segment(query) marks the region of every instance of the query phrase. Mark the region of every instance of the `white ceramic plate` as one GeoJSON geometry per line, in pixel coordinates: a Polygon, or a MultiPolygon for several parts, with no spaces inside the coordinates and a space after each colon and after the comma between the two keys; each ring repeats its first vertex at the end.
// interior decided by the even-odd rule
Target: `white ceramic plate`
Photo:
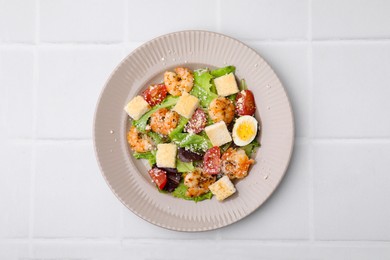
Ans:
{"type": "Polygon", "coordinates": [[[262,57],[252,49],[237,40],[217,33],[202,31],[183,31],[165,35],[154,39],[142,45],[124,59],[112,73],[101,94],[96,108],[94,124],[94,143],[97,159],[103,175],[111,189],[122,203],[138,216],[158,226],[179,231],[205,231],[225,226],[240,220],[254,211],[272,194],[285,174],[291,156],[294,139],[294,127],[291,107],[286,93],[278,77],[262,57]],[[148,175],[147,168],[140,160],[136,160],[131,156],[126,139],[126,132],[129,122],[128,117],[123,108],[128,101],[150,84],[162,81],[165,70],[170,70],[177,66],[185,66],[193,69],[205,67],[222,67],[228,65],[236,66],[236,76],[240,79],[244,78],[254,94],[257,107],[256,117],[261,123],[262,128],[259,139],[261,146],[255,157],[256,162],[247,177],[236,184],[237,193],[223,202],[218,202],[215,198],[197,203],[172,197],[170,194],[163,194],[158,191],[148,175]]]}

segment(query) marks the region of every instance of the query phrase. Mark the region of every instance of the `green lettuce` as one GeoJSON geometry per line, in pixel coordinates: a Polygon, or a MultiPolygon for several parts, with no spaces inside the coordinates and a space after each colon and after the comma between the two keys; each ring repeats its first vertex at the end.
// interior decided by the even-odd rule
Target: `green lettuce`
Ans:
{"type": "Polygon", "coordinates": [[[227,98],[229,99],[234,103],[236,99],[237,94],[231,94],[233,95],[229,95],[227,98]]]}
{"type": "Polygon", "coordinates": [[[199,151],[203,151],[204,153],[208,149],[212,147],[212,145],[210,141],[207,137],[195,134],[187,133],[175,133],[177,134],[171,136],[171,140],[175,143],[180,147],[185,148],[189,150],[194,152],[199,151]]]}
{"type": "Polygon", "coordinates": [[[133,124],[137,129],[139,131],[143,133],[145,132],[146,127],[148,120],[152,114],[161,108],[167,108],[172,106],[176,104],[178,100],[178,97],[170,96],[168,98],[164,100],[161,104],[155,106],[143,115],[140,119],[136,120],[133,120],[133,124]]]}
{"type": "Polygon", "coordinates": [[[192,95],[198,98],[200,101],[201,106],[205,108],[209,108],[208,107],[212,100],[213,100],[218,97],[217,94],[213,93],[210,91],[206,90],[201,87],[197,85],[194,85],[190,93],[192,95]]]}
{"type": "Polygon", "coordinates": [[[199,86],[209,92],[212,86],[211,80],[214,78],[213,74],[212,76],[208,70],[209,69],[203,69],[199,70],[195,70],[194,73],[194,84],[199,86]]]}
{"type": "Polygon", "coordinates": [[[236,68],[234,67],[236,66],[227,66],[225,67],[216,69],[211,71],[210,74],[215,77],[220,77],[233,72],[234,73],[236,68]]]}
{"type": "Polygon", "coordinates": [[[141,153],[135,152],[133,154],[134,158],[139,159],[144,159],[148,160],[150,165],[152,166],[153,165],[156,163],[156,151],[154,150],[150,151],[141,153]]]}
{"type": "Polygon", "coordinates": [[[222,153],[226,152],[230,146],[231,146],[232,142],[229,142],[225,144],[220,147],[222,153]]]}
{"type": "Polygon", "coordinates": [[[156,145],[164,142],[163,137],[158,134],[154,132],[151,132],[151,131],[146,134],[150,137],[151,137],[156,145]]]}
{"type": "Polygon", "coordinates": [[[177,134],[182,133],[184,128],[188,121],[188,119],[184,117],[180,117],[180,120],[178,124],[175,129],[172,130],[169,135],[169,136],[172,140],[177,134]]]}
{"type": "Polygon", "coordinates": [[[202,107],[208,107],[211,101],[216,98],[218,97],[216,93],[215,87],[213,82],[212,79],[214,78],[207,69],[202,69],[204,70],[196,70],[194,73],[194,85],[190,93],[198,98],[202,107]]]}
{"type": "Polygon", "coordinates": [[[194,170],[196,168],[194,167],[192,162],[183,162],[180,160],[176,160],[176,167],[178,172],[190,172],[194,170]]]}
{"type": "Polygon", "coordinates": [[[239,87],[240,90],[247,90],[248,89],[245,79],[241,79],[241,81],[239,87]]]}
{"type": "Polygon", "coordinates": [[[248,157],[252,157],[251,156],[255,151],[257,147],[260,147],[260,144],[256,139],[254,140],[250,143],[249,144],[242,147],[240,148],[244,150],[248,157]]]}
{"type": "Polygon", "coordinates": [[[196,197],[190,197],[186,196],[186,192],[188,188],[187,185],[186,187],[182,181],[177,188],[172,192],[172,194],[174,197],[181,198],[187,200],[192,200],[196,202],[202,201],[207,199],[211,199],[213,195],[210,191],[206,193],[196,197]]]}

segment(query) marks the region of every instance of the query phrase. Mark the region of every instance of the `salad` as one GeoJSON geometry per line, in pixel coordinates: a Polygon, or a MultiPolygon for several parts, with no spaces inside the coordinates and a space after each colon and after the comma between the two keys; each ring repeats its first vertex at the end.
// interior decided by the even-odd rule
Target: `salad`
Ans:
{"type": "Polygon", "coordinates": [[[245,178],[248,174],[250,166],[256,162],[251,158],[256,148],[260,146],[256,139],[259,131],[259,125],[254,116],[256,110],[256,106],[253,93],[248,89],[244,79],[237,84],[234,65],[212,70],[205,68],[192,71],[188,68],[178,67],[171,71],[165,71],[163,79],[163,83],[151,85],[140,94],[132,99],[124,108],[131,118],[131,126],[127,134],[127,140],[135,158],[148,160],[150,166],[149,175],[159,191],[169,193],[176,197],[188,200],[201,201],[216,196],[217,200],[222,201],[235,193],[234,180],[245,178]]]}

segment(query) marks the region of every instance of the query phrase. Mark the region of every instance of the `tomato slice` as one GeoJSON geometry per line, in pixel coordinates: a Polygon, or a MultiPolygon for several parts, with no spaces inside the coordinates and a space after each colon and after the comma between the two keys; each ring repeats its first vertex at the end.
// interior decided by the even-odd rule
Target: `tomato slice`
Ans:
{"type": "Polygon", "coordinates": [[[149,174],[153,181],[157,186],[161,191],[165,186],[167,182],[167,175],[166,171],[163,170],[155,167],[149,170],[149,174]]]}
{"type": "Polygon", "coordinates": [[[160,103],[166,98],[167,94],[167,89],[165,85],[163,84],[156,84],[148,87],[142,94],[144,98],[150,106],[154,106],[160,103]]]}
{"type": "Polygon", "coordinates": [[[256,108],[254,97],[253,93],[249,90],[243,90],[237,94],[236,99],[236,112],[239,116],[250,115],[254,115],[256,108]]]}
{"type": "Polygon", "coordinates": [[[194,113],[189,121],[185,127],[185,131],[189,133],[193,133],[196,134],[202,131],[205,127],[207,122],[207,118],[206,114],[202,109],[198,108],[194,113]]]}
{"type": "Polygon", "coordinates": [[[203,168],[206,174],[215,175],[219,173],[220,171],[220,166],[221,162],[220,157],[221,156],[220,149],[218,146],[215,146],[206,151],[205,156],[204,154],[203,168]]]}

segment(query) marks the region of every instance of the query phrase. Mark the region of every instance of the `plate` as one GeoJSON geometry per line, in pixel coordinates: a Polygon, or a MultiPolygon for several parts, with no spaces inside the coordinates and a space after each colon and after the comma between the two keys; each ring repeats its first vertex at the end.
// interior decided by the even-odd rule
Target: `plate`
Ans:
{"type": "Polygon", "coordinates": [[[122,203],[139,217],[151,223],[168,229],[180,231],[204,231],[219,228],[233,223],[247,216],[264,203],[275,190],[285,174],[291,156],[294,140],[294,125],[292,111],[286,92],[276,74],[260,55],[240,41],[218,33],[203,31],[182,31],[161,36],[142,45],[125,58],[115,69],[104,86],[96,107],[93,130],[95,153],[102,173],[108,185],[122,203]],[[254,94],[257,106],[256,118],[261,120],[261,134],[259,138],[261,147],[256,154],[256,161],[246,178],[236,183],[237,193],[223,202],[218,202],[215,198],[197,203],[176,198],[158,191],[148,175],[146,165],[140,160],[135,160],[131,155],[126,139],[126,132],[129,122],[128,117],[123,108],[128,101],[150,84],[162,81],[164,72],[178,66],[184,66],[192,68],[213,67],[222,67],[227,65],[236,65],[236,76],[240,79],[244,78],[254,94]]]}

